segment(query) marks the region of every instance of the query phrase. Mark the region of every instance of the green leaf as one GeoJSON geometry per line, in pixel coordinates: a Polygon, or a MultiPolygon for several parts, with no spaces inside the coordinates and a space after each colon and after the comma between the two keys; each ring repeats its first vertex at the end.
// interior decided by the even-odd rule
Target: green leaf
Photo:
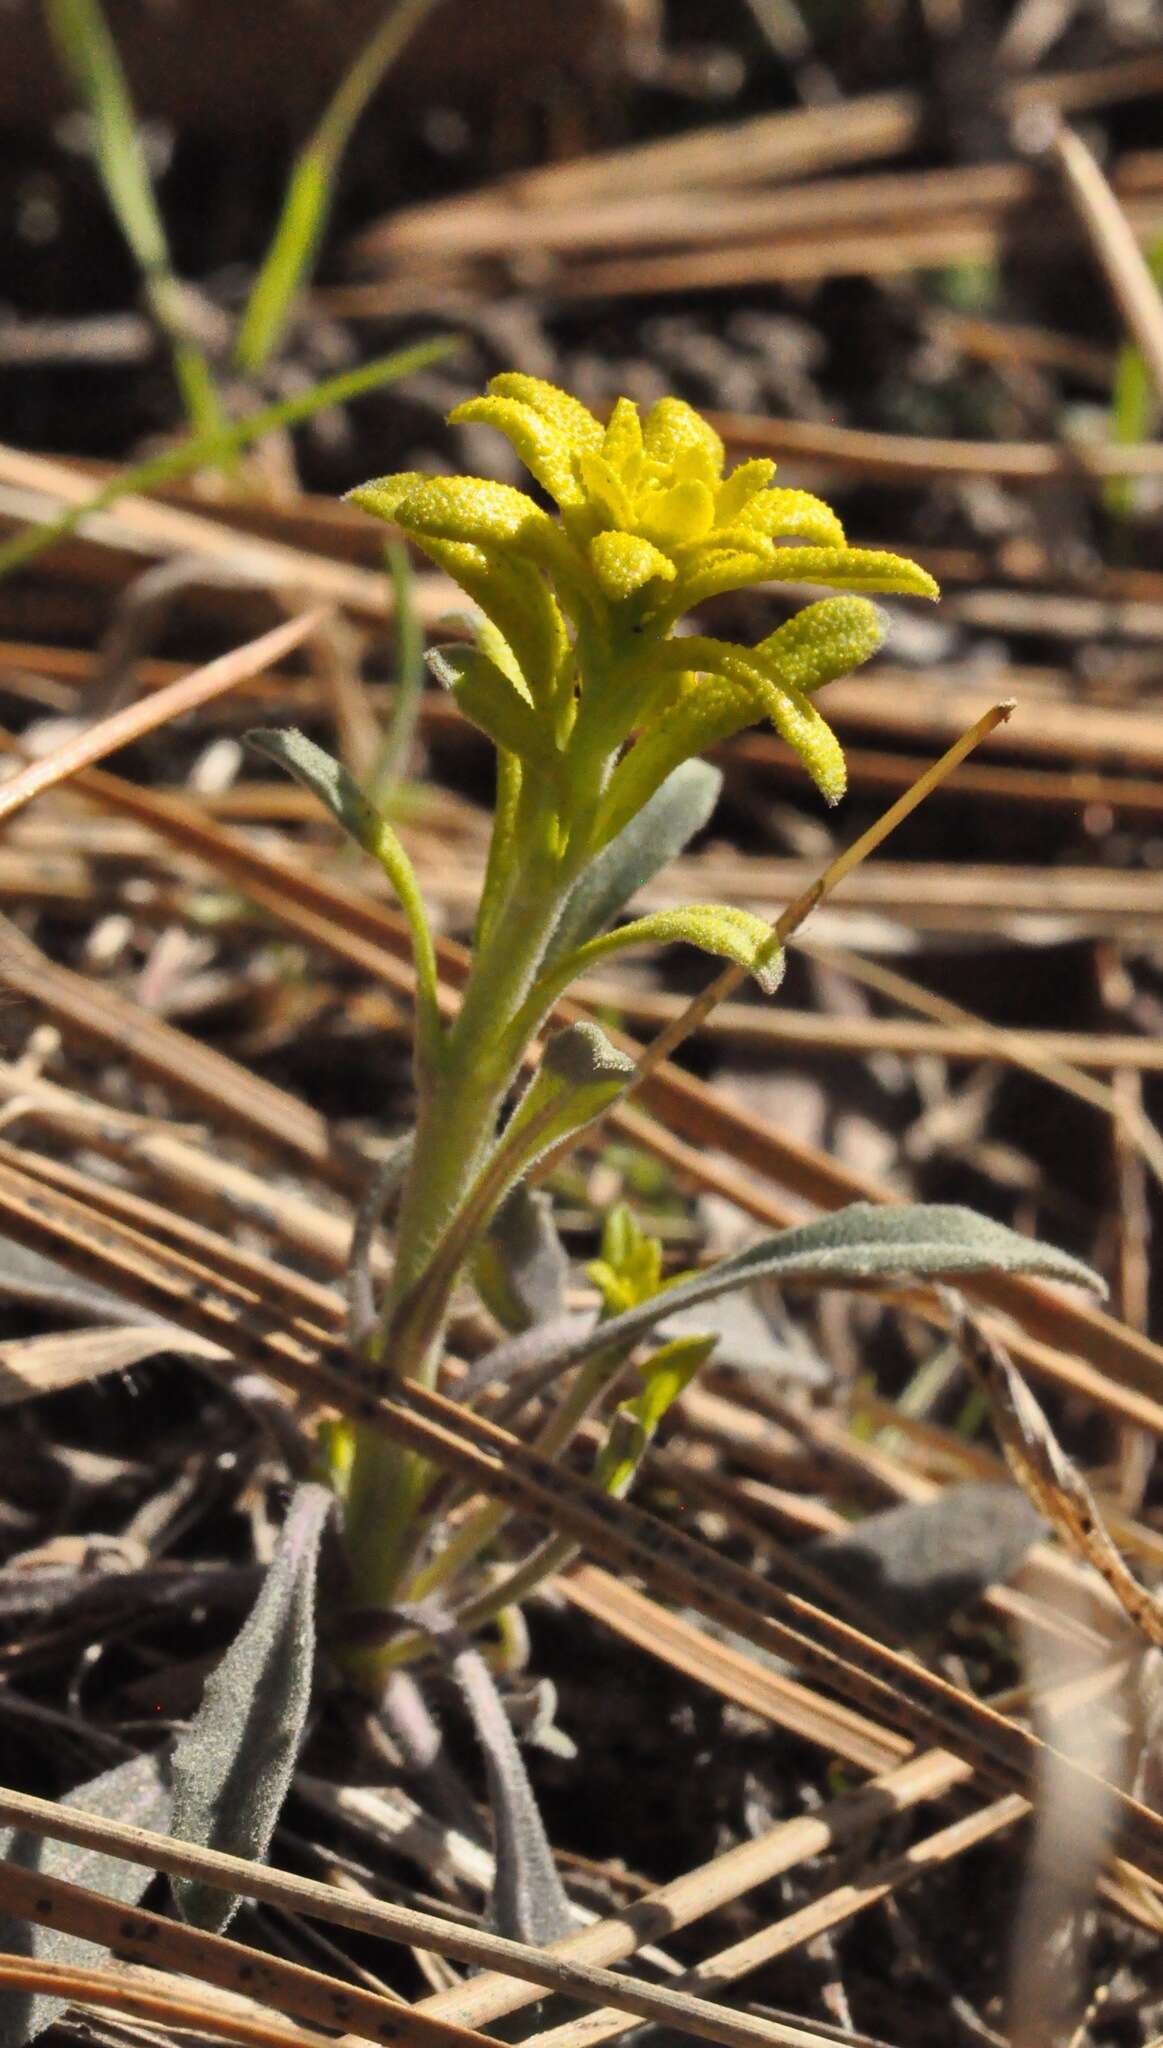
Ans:
{"type": "Polygon", "coordinates": [[[531,1081],[504,1134],[500,1150],[506,1158],[506,1184],[510,1184],[556,1144],[602,1114],[625,1089],[635,1070],[633,1060],[615,1048],[598,1025],[586,1022],[569,1025],[549,1038],[539,1069],[531,1081]]]}
{"type": "Polygon", "coordinates": [[[256,728],[244,734],[245,743],[286,770],[319,801],[342,827],[364,850],[377,855],[379,835],[384,822],[343,764],[295,728],[279,729],[256,728]]]}
{"type": "Polygon", "coordinates": [[[142,274],[150,310],[170,346],[175,375],[191,425],[201,433],[216,431],[225,426],[225,416],[206,355],[190,336],[181,289],[175,277],[120,56],[98,0],[45,0],[46,18],[62,62],[92,122],[98,166],[108,201],[142,274]]]}
{"type": "Polygon", "coordinates": [[[783,975],[783,954],[768,921],[742,909],[720,905],[694,905],[652,913],[588,942],[558,961],[550,972],[540,978],[529,998],[530,1010],[543,1009],[574,980],[599,961],[633,946],[686,943],[745,967],[766,994],[774,993],[783,975]]]}
{"type": "Polygon", "coordinates": [[[711,816],[722,785],[721,772],[701,760],[691,758],[672,772],[618,835],[587,866],[573,887],[547,955],[547,964],[599,932],[649,880],[680,853],[711,816]]]}
{"type": "MultiPolygon", "coordinates": [[[[201,1708],[175,1748],[173,1763],[175,1794],[172,1832],[176,1838],[259,1862],[265,1858],[292,1777],[306,1723],[313,1676],[317,1565],[323,1533],[336,1502],[328,1488],[306,1483],[295,1490],[262,1591],[236,1639],[206,1682],[201,1708]]],[[[184,1917],[202,1928],[220,1932],[235,1912],[239,1899],[191,1878],[174,1878],[174,1892],[184,1917]]]]}
{"type": "Polygon", "coordinates": [[[650,1301],[600,1323],[564,1346],[557,1361],[562,1371],[611,1344],[634,1342],[672,1311],[690,1308],[759,1279],[774,1279],[779,1285],[856,1286],[879,1280],[956,1278],[981,1273],[1024,1273],[1084,1286],[1105,1295],[1104,1283],[1093,1270],[1071,1255],[1042,1244],[959,1205],[877,1205],[858,1202],[819,1220],[769,1236],[747,1250],[668,1288],[650,1301]]]}
{"type": "Polygon", "coordinates": [[[494,746],[548,772],[556,763],[549,720],[520,694],[513,680],[480,649],[455,643],[430,649],[426,658],[430,671],[443,686],[451,691],[464,715],[493,741],[494,746]]]}
{"type": "Polygon", "coordinates": [[[341,161],[352,132],[371,97],[408,40],[439,0],[395,0],[340,82],[317,127],[301,151],[291,171],[275,232],[248,299],[235,349],[235,359],[241,369],[252,374],[264,366],[281,339],[296,296],[309,277],[330,212],[341,161]]]}
{"type": "Polygon", "coordinates": [[[713,1335],[680,1336],[663,1345],[640,1369],[645,1384],[641,1394],[619,1405],[611,1422],[610,1432],[598,1458],[596,1476],[606,1491],[620,1497],[626,1493],[663,1416],[714,1350],[716,1340],[713,1335]]]}
{"type": "MultiPolygon", "coordinates": [[[[8,1828],[0,1829],[0,1860],[77,1885],[128,1907],[138,1904],[154,1877],[154,1870],[116,1855],[8,1828]]],[[[165,1833],[169,1827],[172,1799],[164,1763],[156,1754],[135,1756],[64,1794],[63,1807],[165,1833]]],[[[103,1959],[109,1952],[99,1944],[54,1927],[41,1927],[0,1912],[0,1950],[40,1961],[85,1968],[103,1959]]],[[[44,2030],[69,2004],[68,1998],[8,1990],[0,1994],[0,2048],[19,2048],[44,2030]]]]}
{"type": "Polygon", "coordinates": [[[243,736],[247,744],[285,769],[322,803],[344,830],[378,861],[395,889],[408,922],[417,977],[419,1028],[426,1058],[437,1058],[440,1032],[437,967],[432,937],[414,869],[398,836],[341,763],[295,728],[283,729],[253,729],[243,736]]]}

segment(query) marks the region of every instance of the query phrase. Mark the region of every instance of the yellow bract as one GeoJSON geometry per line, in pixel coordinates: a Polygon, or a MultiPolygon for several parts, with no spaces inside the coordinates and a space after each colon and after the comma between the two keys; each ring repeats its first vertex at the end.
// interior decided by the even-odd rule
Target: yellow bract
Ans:
{"type": "Polygon", "coordinates": [[[730,685],[707,693],[708,737],[700,740],[698,709],[688,688],[681,720],[688,752],[765,715],[797,750],[829,802],[841,795],[845,777],[839,745],[804,693],[865,660],[883,639],[884,621],[865,594],[890,592],[934,598],[938,589],[929,574],[905,557],[849,547],[836,513],[810,493],[773,486],[774,462],[748,459],[726,474],[724,444],[710,424],[681,399],[663,398],[642,419],[634,402],[619,398],[605,426],[577,399],[538,378],[507,372],[449,415],[453,423],[488,424],[506,436],[528,471],[558,507],[558,519],[513,487],[469,477],[439,478],[413,473],[380,479],[350,494],[356,503],[399,524],[439,565],[458,575],[458,556],[472,573],[459,577],[502,637],[501,666],[523,675],[530,704],[556,708],[559,734],[577,712],[591,753],[595,731],[617,754],[650,701],[658,675],[675,672],[671,630],[686,612],[710,598],[767,581],[805,582],[860,595],[815,604],[754,650],[711,641],[687,643],[682,666],[730,685]],[[529,579],[530,621],[520,630],[521,591],[514,572],[529,579]],[[569,651],[603,649],[600,676],[569,651]],[[693,646],[707,659],[702,671],[690,657],[693,646]]]}

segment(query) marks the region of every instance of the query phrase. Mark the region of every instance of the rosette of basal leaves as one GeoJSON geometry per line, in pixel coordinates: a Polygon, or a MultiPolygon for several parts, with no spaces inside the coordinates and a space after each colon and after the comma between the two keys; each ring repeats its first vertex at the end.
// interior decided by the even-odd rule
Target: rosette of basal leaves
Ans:
{"type": "Polygon", "coordinates": [[[770,459],[745,460],[726,474],[724,444],[709,423],[678,398],[661,399],[642,420],[635,403],[620,398],[605,426],[577,399],[534,377],[506,372],[449,416],[454,423],[489,424],[504,434],[557,511],[555,515],[512,486],[477,478],[404,473],[371,482],[351,493],[354,502],[398,525],[463,587],[488,621],[472,660],[450,663],[443,676],[502,751],[545,772],[551,751],[570,771],[564,782],[591,799],[578,807],[590,853],[609,841],[679,763],[749,725],[767,719],[799,755],[829,803],[844,793],[845,771],[840,745],[812,701],[818,687],[866,661],[884,639],[884,620],[869,594],[936,596],[936,585],[916,563],[889,553],[850,547],[835,512],[808,492],[777,487],[770,459]],[[811,604],[753,648],[706,637],[672,637],[683,615],[712,596],[774,580],[822,586],[842,594],[811,604]]]}

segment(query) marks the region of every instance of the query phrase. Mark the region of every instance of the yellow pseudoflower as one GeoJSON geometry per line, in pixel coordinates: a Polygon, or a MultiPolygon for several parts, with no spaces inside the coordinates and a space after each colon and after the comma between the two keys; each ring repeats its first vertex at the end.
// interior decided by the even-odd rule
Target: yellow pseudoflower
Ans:
{"type": "Polygon", "coordinates": [[[450,414],[451,422],[490,424],[506,436],[530,473],[559,509],[557,519],[516,488],[484,479],[406,473],[373,481],[350,494],[354,502],[399,526],[477,601],[492,627],[480,645],[513,694],[557,717],[557,745],[584,731],[590,755],[605,748],[611,760],[636,727],[640,735],[614,771],[607,796],[604,838],[621,827],[679,762],[765,716],[795,749],[830,802],[844,792],[845,772],[840,745],[810,699],[814,690],[868,658],[884,638],[884,618],[864,593],[938,594],[932,578],[910,559],[851,547],[832,508],[807,492],[774,486],[774,462],[746,460],[725,475],[725,446],[710,424],[678,398],[661,399],[642,420],[635,403],[620,398],[605,426],[577,399],[538,378],[508,372],[450,414]],[[820,585],[851,594],[811,605],[754,648],[672,633],[686,611],[723,592],[776,580],[820,585]]]}

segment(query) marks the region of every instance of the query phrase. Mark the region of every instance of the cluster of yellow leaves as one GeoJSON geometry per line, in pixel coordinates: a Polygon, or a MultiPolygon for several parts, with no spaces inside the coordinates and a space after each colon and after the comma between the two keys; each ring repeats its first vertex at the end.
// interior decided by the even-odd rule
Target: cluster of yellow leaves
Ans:
{"type": "Polygon", "coordinates": [[[556,518],[523,492],[491,480],[405,473],[372,482],[351,493],[354,502],[399,526],[477,601],[493,629],[480,645],[511,691],[550,714],[564,699],[600,687],[616,693],[617,703],[595,707],[599,732],[615,753],[635,725],[648,728],[620,765],[628,770],[606,820],[607,833],[619,829],[678,762],[765,716],[795,749],[830,802],[844,792],[844,763],[838,743],[810,699],[819,686],[858,665],[881,645],[885,623],[866,593],[938,594],[931,576],[905,557],[850,547],[834,511],[811,493],[774,486],[771,460],[745,460],[726,475],[724,444],[709,423],[680,399],[660,399],[642,421],[633,402],[620,398],[605,426],[580,401],[537,378],[507,372],[449,415],[453,422],[490,424],[507,437],[525,466],[559,509],[556,518]],[[712,596],[769,581],[810,583],[851,594],[810,605],[755,648],[672,634],[683,615],[712,596]]]}

